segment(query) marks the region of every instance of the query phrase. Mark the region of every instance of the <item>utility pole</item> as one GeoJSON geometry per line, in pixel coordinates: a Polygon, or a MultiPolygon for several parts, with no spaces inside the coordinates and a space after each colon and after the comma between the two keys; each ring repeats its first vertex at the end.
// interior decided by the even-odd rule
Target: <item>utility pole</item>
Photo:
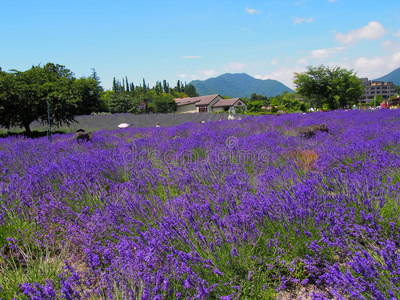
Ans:
{"type": "Polygon", "coordinates": [[[46,100],[47,104],[47,110],[48,118],[48,122],[47,137],[50,142],[52,141],[51,134],[51,125],[50,108],[50,104],[48,99],[46,100]]]}

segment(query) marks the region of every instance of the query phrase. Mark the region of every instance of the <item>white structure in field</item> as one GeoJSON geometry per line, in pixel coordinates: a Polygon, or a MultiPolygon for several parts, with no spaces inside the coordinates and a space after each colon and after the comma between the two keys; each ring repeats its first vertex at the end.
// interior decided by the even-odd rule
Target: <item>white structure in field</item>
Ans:
{"type": "Polygon", "coordinates": [[[117,126],[120,128],[126,128],[130,126],[131,124],[126,123],[122,123],[117,126]]]}

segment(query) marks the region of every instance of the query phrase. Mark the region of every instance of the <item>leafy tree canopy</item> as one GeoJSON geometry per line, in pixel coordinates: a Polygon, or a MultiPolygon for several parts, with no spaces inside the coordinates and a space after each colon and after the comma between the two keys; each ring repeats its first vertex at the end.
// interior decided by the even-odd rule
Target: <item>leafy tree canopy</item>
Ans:
{"type": "Polygon", "coordinates": [[[135,114],[152,112],[159,113],[168,113],[176,111],[177,107],[174,98],[194,97],[198,95],[194,86],[190,84],[189,85],[178,80],[176,86],[172,88],[166,80],[156,82],[155,86],[151,88],[146,84],[145,80],[143,80],[143,85],[134,85],[133,83],[129,83],[126,77],[122,82],[122,83],[114,78],[112,90],[104,92],[101,97],[104,103],[108,106],[108,110],[112,113],[122,113],[124,112],[137,113],[135,114]]]}
{"type": "Polygon", "coordinates": [[[100,84],[100,80],[94,68],[91,77],[82,77],[75,80],[73,85],[74,89],[77,94],[78,98],[77,108],[75,114],[80,115],[86,115],[90,114],[94,112],[98,112],[107,110],[107,107],[102,97],[103,89],[100,84]]]}
{"type": "Polygon", "coordinates": [[[318,67],[308,67],[308,71],[301,73],[295,73],[294,83],[299,94],[308,99],[311,106],[319,108],[326,104],[331,109],[343,108],[349,105],[355,104],[362,95],[364,91],[364,87],[362,84],[360,79],[351,71],[338,67],[331,68],[322,65],[318,67]]]}
{"type": "Polygon", "coordinates": [[[31,69],[24,71],[11,70],[10,72],[0,72],[0,126],[8,128],[12,126],[16,126],[24,128],[27,135],[31,135],[30,124],[35,121],[47,122],[47,102],[49,102],[51,109],[51,121],[52,125],[70,124],[74,119],[75,110],[77,106],[78,98],[73,87],[74,81],[74,74],[68,69],[61,65],[50,63],[43,66],[33,66],[31,69]]]}

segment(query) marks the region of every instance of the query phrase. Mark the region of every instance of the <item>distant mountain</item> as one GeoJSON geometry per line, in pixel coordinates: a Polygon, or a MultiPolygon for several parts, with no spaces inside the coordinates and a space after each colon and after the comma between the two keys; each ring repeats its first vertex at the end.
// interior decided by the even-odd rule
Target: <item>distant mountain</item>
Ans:
{"type": "Polygon", "coordinates": [[[196,88],[196,90],[201,96],[206,95],[219,94],[223,96],[236,97],[250,97],[252,93],[269,97],[279,95],[286,91],[289,92],[293,92],[293,90],[278,81],[269,79],[263,80],[254,78],[245,73],[239,74],[233,74],[227,73],[214,78],[210,78],[203,81],[197,80],[189,82],[196,88]]]}
{"type": "Polygon", "coordinates": [[[399,68],[395,70],[386,75],[379,78],[375,79],[377,81],[392,82],[396,85],[400,85],[400,68],[399,68]]]}

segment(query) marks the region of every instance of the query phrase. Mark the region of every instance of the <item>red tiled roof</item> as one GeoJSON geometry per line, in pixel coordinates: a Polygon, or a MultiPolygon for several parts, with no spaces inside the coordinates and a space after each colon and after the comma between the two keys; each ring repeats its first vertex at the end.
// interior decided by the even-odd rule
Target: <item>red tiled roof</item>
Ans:
{"type": "Polygon", "coordinates": [[[231,99],[223,99],[219,100],[216,104],[213,105],[213,107],[225,107],[229,106],[229,107],[234,105],[236,102],[240,100],[240,98],[233,98],[231,99]]]}
{"type": "Polygon", "coordinates": [[[217,94],[215,95],[211,95],[195,97],[183,98],[177,98],[173,99],[177,102],[178,107],[179,106],[196,103],[196,106],[204,106],[208,105],[218,96],[220,96],[217,94]]]}
{"type": "Polygon", "coordinates": [[[210,104],[215,98],[219,96],[220,95],[217,94],[213,95],[209,95],[200,97],[198,97],[202,99],[200,101],[196,103],[196,106],[206,106],[210,104]]]}
{"type": "Polygon", "coordinates": [[[192,104],[197,102],[200,101],[199,97],[195,97],[193,98],[176,98],[174,99],[176,102],[178,106],[186,105],[188,104],[192,104]]]}

